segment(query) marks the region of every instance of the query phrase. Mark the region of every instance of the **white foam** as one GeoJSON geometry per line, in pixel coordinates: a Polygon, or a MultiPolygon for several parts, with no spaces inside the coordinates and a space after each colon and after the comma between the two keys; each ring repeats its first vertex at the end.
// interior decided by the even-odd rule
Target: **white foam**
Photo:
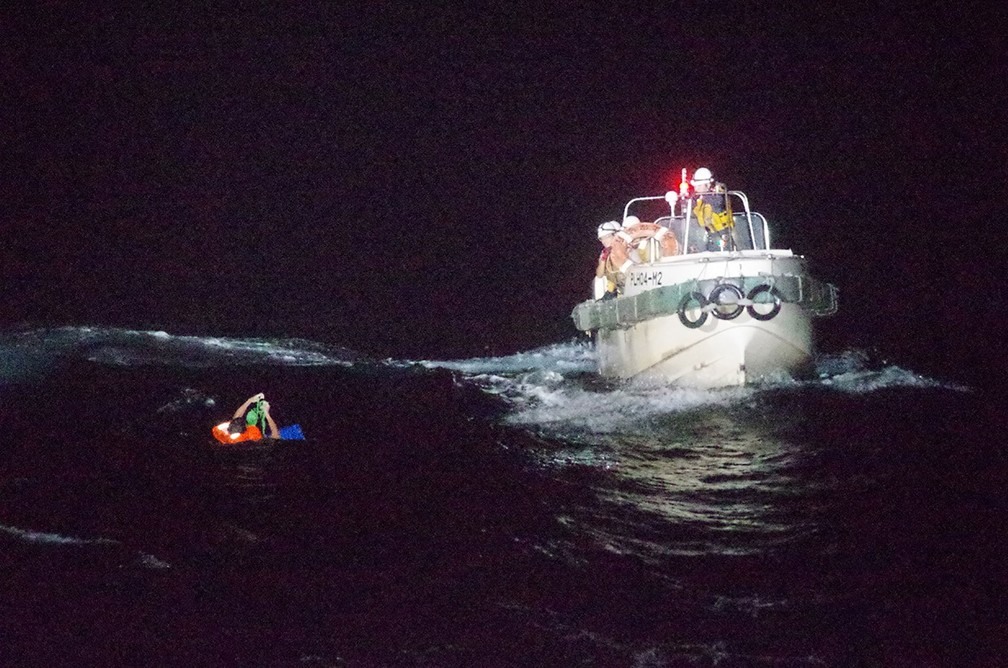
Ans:
{"type": "Polygon", "coordinates": [[[225,362],[243,364],[263,363],[286,366],[315,366],[334,365],[351,366],[359,356],[341,348],[333,347],[298,339],[284,339],[238,338],[211,336],[174,335],[162,330],[148,331],[113,328],[75,327],[22,331],[8,340],[16,345],[29,347],[35,355],[68,356],[76,353],[91,361],[118,366],[165,364],[185,366],[225,362]]]}
{"type": "Polygon", "coordinates": [[[104,538],[98,538],[88,539],[62,535],[57,533],[33,531],[4,525],[0,525],[0,531],[4,532],[28,543],[33,543],[57,545],[112,545],[120,543],[115,540],[104,538]]]}
{"type": "Polygon", "coordinates": [[[822,356],[817,362],[818,379],[815,384],[855,394],[865,394],[883,389],[903,387],[938,389],[945,389],[960,392],[967,392],[971,389],[959,384],[928,377],[884,361],[880,364],[872,365],[872,355],[861,349],[851,349],[838,354],[822,356]]]}
{"type": "Polygon", "coordinates": [[[470,375],[489,374],[510,374],[534,370],[552,371],[560,374],[593,371],[597,368],[594,347],[584,340],[551,345],[511,355],[443,361],[424,360],[419,363],[430,368],[442,368],[459,371],[470,375]]]}
{"type": "Polygon", "coordinates": [[[593,345],[583,341],[573,341],[506,356],[449,361],[424,361],[426,367],[459,370],[486,392],[503,398],[511,404],[513,411],[503,420],[508,424],[558,429],[567,437],[580,432],[604,433],[620,431],[648,416],[687,411],[703,406],[722,405],[739,401],[752,391],[747,388],[731,388],[723,390],[699,390],[652,383],[624,383],[604,381],[597,376],[597,362],[593,345]]]}
{"type": "Polygon", "coordinates": [[[862,394],[893,387],[943,388],[962,391],[966,388],[919,375],[894,365],[871,369],[873,355],[861,350],[850,350],[818,359],[819,378],[811,381],[797,381],[784,374],[753,386],[700,390],[653,382],[627,382],[607,381],[597,377],[594,347],[589,342],[573,341],[506,356],[447,361],[425,361],[420,363],[429,368],[448,368],[462,373],[466,380],[477,385],[484,391],[504,399],[512,408],[502,421],[506,424],[534,428],[545,435],[577,441],[589,434],[644,434],[654,420],[704,409],[745,407],[767,392],[802,392],[815,387],[862,394]]]}
{"type": "Polygon", "coordinates": [[[638,388],[631,385],[604,392],[584,390],[577,387],[549,387],[526,385],[520,389],[529,401],[506,419],[510,424],[562,424],[596,433],[621,431],[651,417],[691,411],[703,407],[731,405],[745,399],[752,391],[745,388],[731,388],[723,390],[702,390],[676,387],[638,388]]]}
{"type": "Polygon", "coordinates": [[[170,564],[150,554],[145,553],[141,553],[139,557],[140,565],[146,568],[154,570],[166,570],[171,568],[170,564]]]}

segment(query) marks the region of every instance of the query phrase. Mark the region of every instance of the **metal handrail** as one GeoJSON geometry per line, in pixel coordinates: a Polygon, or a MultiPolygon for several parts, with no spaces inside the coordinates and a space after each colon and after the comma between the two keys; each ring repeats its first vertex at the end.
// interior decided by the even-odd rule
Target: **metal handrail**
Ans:
{"type": "MultiPolygon", "coordinates": [[[[666,200],[666,198],[663,194],[662,196],[650,196],[634,198],[627,202],[625,206],[622,220],[625,221],[628,216],[631,205],[637,202],[647,201],[666,200]]],[[[672,210],[672,206],[670,203],[670,214],[674,217],[674,210],[672,210]]]]}
{"type": "MultiPolygon", "coordinates": [[[[743,191],[731,190],[723,193],[726,197],[734,197],[740,201],[742,208],[740,214],[744,215],[746,224],[748,228],[753,250],[769,250],[773,248],[771,241],[768,221],[761,213],[751,211],[747,195],[743,191]],[[755,231],[757,225],[762,228],[762,249],[757,246],[755,231]]],[[[669,201],[669,222],[683,220],[680,243],[681,254],[685,254],[688,247],[690,226],[693,220],[691,203],[695,196],[675,201],[681,204],[682,213],[678,217],[675,213],[675,206],[669,201]]],[[[626,220],[633,205],[640,202],[664,200],[668,201],[667,195],[637,197],[630,200],[625,205],[622,220],[626,220]]]]}

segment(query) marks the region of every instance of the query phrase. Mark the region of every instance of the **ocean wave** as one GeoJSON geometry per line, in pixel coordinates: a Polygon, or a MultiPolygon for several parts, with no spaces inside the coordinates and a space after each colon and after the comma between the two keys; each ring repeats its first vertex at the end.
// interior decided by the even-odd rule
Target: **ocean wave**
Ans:
{"type": "MultiPolygon", "coordinates": [[[[222,364],[237,365],[265,364],[275,366],[352,366],[357,363],[371,361],[364,356],[348,349],[301,339],[273,338],[242,338],[211,336],[177,335],[166,332],[80,326],[68,326],[59,328],[26,330],[0,336],[0,359],[6,360],[3,365],[4,375],[14,377],[15,361],[28,359],[26,351],[30,352],[30,363],[40,372],[58,359],[79,358],[104,365],[117,366],[163,365],[185,367],[203,367],[222,364]]],[[[27,375],[28,370],[21,369],[21,375],[27,375]]]]}
{"type": "Polygon", "coordinates": [[[505,356],[500,356],[441,361],[425,360],[418,363],[429,368],[442,368],[461,372],[471,376],[511,376],[515,374],[531,372],[550,372],[562,375],[566,374],[587,372],[596,370],[596,357],[594,349],[590,342],[581,340],[554,344],[505,356]]]}
{"type": "Polygon", "coordinates": [[[119,541],[106,538],[82,538],[55,533],[30,530],[0,524],[0,531],[27,543],[54,545],[73,545],[77,546],[94,545],[118,545],[119,541]]]}
{"type": "Polygon", "coordinates": [[[927,377],[880,359],[870,351],[855,349],[819,357],[816,361],[817,379],[797,380],[785,374],[749,386],[708,389],[697,389],[647,381],[601,379],[596,372],[597,364],[593,345],[583,341],[570,341],[508,356],[449,361],[425,361],[420,363],[429,368],[447,368],[458,372],[485,392],[505,399],[512,409],[502,420],[507,424],[538,428],[563,438],[577,438],[578,434],[627,433],[655,418],[707,409],[746,406],[758,402],[767,393],[793,392],[798,394],[822,389],[857,394],[865,394],[892,388],[921,388],[969,391],[965,386],[927,377]]]}
{"type": "Polygon", "coordinates": [[[817,380],[811,384],[843,389],[855,392],[870,392],[882,389],[896,387],[940,388],[958,391],[970,391],[965,386],[947,381],[928,377],[893,363],[884,357],[875,349],[853,348],[836,353],[822,354],[816,358],[817,380]]]}
{"type": "MultiPolygon", "coordinates": [[[[50,547],[54,548],[77,547],[85,548],[89,547],[122,548],[122,541],[102,537],[92,538],[85,538],[52,532],[38,531],[0,524],[0,533],[6,534],[23,543],[50,547]]],[[[149,553],[139,552],[131,562],[135,565],[146,570],[161,571],[172,568],[169,563],[149,553]]]]}

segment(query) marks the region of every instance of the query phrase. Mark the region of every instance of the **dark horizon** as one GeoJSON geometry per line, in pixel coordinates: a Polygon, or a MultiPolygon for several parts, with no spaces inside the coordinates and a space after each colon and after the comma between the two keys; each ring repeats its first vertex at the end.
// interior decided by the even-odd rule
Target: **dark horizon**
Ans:
{"type": "Polygon", "coordinates": [[[809,12],[697,7],[645,16],[590,11],[536,14],[386,7],[227,11],[6,9],[2,13],[4,147],[3,327],[79,324],[155,329],[184,334],[306,337],[380,355],[463,356],[512,352],[576,337],[568,313],[586,295],[597,249],[595,225],[618,216],[626,200],[675,188],[680,169],[707,166],[766,215],[780,244],[810,258],[817,275],[841,288],[841,312],[820,329],[824,348],[871,347],[930,366],[989,371],[986,351],[1004,337],[967,323],[981,309],[996,314],[1002,293],[984,294],[1004,263],[975,259],[1004,183],[1003,88],[1005,65],[998,29],[1004,11],[937,5],[899,12],[809,12]]]}

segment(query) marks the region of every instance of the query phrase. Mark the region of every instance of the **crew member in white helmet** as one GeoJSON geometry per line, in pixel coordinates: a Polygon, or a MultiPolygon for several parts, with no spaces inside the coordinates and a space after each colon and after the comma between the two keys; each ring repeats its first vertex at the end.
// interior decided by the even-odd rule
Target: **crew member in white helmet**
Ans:
{"type": "Polygon", "coordinates": [[[615,221],[608,221],[598,226],[597,231],[598,238],[603,247],[598,260],[595,282],[595,299],[610,299],[617,296],[617,279],[619,272],[617,267],[613,266],[611,255],[612,248],[617,239],[617,234],[620,230],[620,224],[615,221]]]}
{"type": "Polygon", "coordinates": [[[707,232],[706,250],[715,251],[734,250],[735,246],[732,235],[733,227],[733,219],[725,185],[714,180],[714,176],[709,168],[701,167],[694,174],[691,180],[694,201],[693,212],[698,224],[707,232]]]}

